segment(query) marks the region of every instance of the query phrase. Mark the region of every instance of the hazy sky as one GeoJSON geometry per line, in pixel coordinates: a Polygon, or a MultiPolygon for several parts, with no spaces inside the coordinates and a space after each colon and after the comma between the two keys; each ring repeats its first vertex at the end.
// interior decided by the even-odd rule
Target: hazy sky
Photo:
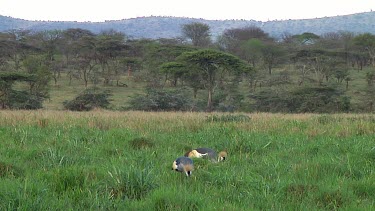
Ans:
{"type": "Polygon", "coordinates": [[[375,0],[313,0],[309,1],[299,0],[226,0],[190,0],[186,1],[172,0],[103,0],[105,1],[88,0],[0,0],[0,15],[8,16],[30,20],[77,21],[95,21],[116,20],[147,16],[164,16],[187,17],[200,18],[213,20],[230,19],[260,20],[258,21],[277,20],[311,18],[351,14],[361,12],[368,12],[375,9],[375,0]]]}

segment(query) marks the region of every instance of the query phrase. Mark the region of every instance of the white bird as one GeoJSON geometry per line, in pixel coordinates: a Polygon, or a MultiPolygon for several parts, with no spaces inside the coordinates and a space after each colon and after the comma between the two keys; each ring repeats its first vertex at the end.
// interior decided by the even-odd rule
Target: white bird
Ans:
{"type": "Polygon", "coordinates": [[[190,151],[185,154],[185,157],[194,158],[206,158],[213,162],[218,162],[226,160],[227,156],[227,152],[226,151],[222,151],[218,153],[212,149],[208,148],[198,148],[190,151]]]}
{"type": "Polygon", "coordinates": [[[194,169],[193,160],[191,158],[187,157],[179,157],[173,162],[172,169],[173,170],[180,172],[184,172],[188,177],[191,176],[192,172],[194,169]]]}

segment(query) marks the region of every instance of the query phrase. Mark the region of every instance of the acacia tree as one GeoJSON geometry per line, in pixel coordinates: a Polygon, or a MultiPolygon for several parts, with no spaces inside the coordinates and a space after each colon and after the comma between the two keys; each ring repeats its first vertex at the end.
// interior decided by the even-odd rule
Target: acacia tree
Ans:
{"type": "Polygon", "coordinates": [[[71,60],[71,56],[72,57],[76,56],[79,53],[80,49],[80,42],[82,41],[83,37],[94,37],[94,35],[91,31],[83,29],[77,28],[71,28],[62,32],[62,38],[61,36],[62,41],[60,46],[59,47],[66,60],[66,64],[70,65],[71,60]]]}
{"type": "Polygon", "coordinates": [[[184,36],[185,37],[191,40],[193,45],[196,46],[201,47],[205,47],[209,45],[211,41],[210,38],[210,29],[209,25],[202,23],[197,22],[193,22],[193,23],[183,25],[182,28],[182,33],[184,36]]]}
{"type": "Polygon", "coordinates": [[[281,57],[285,55],[285,51],[283,50],[281,46],[276,44],[270,43],[261,48],[262,58],[264,64],[270,76],[272,73],[272,69],[281,61],[281,57]]]}
{"type": "Polygon", "coordinates": [[[261,40],[254,38],[249,40],[248,40],[242,44],[240,48],[241,50],[241,58],[242,58],[249,63],[251,63],[253,67],[256,67],[256,65],[259,61],[262,55],[262,50],[265,46],[263,42],[261,40]]]}
{"type": "Polygon", "coordinates": [[[163,63],[175,61],[177,57],[181,55],[184,52],[196,50],[193,47],[185,45],[164,45],[157,43],[151,43],[146,47],[146,51],[143,62],[144,68],[147,72],[145,75],[147,80],[151,86],[160,86],[161,76],[160,71],[163,63]]]}
{"type": "Polygon", "coordinates": [[[373,35],[369,33],[366,33],[359,35],[354,38],[354,42],[356,46],[360,47],[364,52],[367,52],[371,60],[372,65],[375,66],[375,35],[373,35]]]}
{"type": "Polygon", "coordinates": [[[207,105],[207,111],[212,111],[213,107],[213,99],[212,99],[215,89],[219,85],[223,86],[227,82],[232,81],[237,78],[241,73],[246,72],[251,69],[245,63],[237,57],[233,55],[210,49],[205,49],[189,52],[185,52],[177,59],[184,62],[193,69],[189,70],[195,73],[191,75],[199,76],[208,94],[207,105]]]}
{"type": "Polygon", "coordinates": [[[104,78],[104,84],[108,86],[110,82],[116,74],[116,69],[119,64],[118,63],[117,58],[123,55],[126,48],[125,41],[125,35],[121,33],[112,30],[104,32],[97,36],[95,45],[96,55],[96,59],[101,67],[102,71],[102,75],[104,78]]]}
{"type": "Polygon", "coordinates": [[[30,41],[31,33],[30,31],[20,30],[15,30],[10,32],[4,33],[0,33],[0,67],[4,70],[12,69],[18,71],[22,68],[22,60],[28,55],[34,52],[38,52],[40,49],[36,47],[35,43],[30,41]]]}
{"type": "MultiPolygon", "coordinates": [[[[96,65],[96,52],[95,48],[96,46],[96,42],[95,37],[88,36],[84,36],[77,44],[80,48],[79,52],[71,62],[73,64],[73,68],[78,70],[80,78],[84,81],[85,87],[89,86],[88,85],[88,82],[91,74],[94,70],[96,65]]],[[[70,76],[70,83],[72,78],[73,73],[71,73],[70,76]]]]}
{"type": "Polygon", "coordinates": [[[161,68],[161,72],[165,74],[165,79],[166,81],[169,80],[171,81],[173,86],[176,87],[177,85],[177,81],[182,78],[182,77],[186,72],[186,68],[184,64],[176,62],[166,62],[168,63],[163,63],[160,68],[161,68]]]}
{"type": "Polygon", "coordinates": [[[13,89],[13,85],[17,82],[36,83],[41,83],[37,81],[41,78],[38,75],[25,73],[15,72],[11,72],[0,72],[0,109],[37,109],[42,108],[42,103],[46,96],[40,95],[40,93],[32,90],[27,91],[25,90],[21,90],[13,89]]]}
{"type": "Polygon", "coordinates": [[[229,29],[225,30],[218,40],[218,43],[221,48],[233,54],[240,56],[241,58],[244,56],[242,51],[241,50],[243,44],[249,40],[254,39],[262,41],[272,41],[272,38],[265,32],[260,28],[255,26],[248,26],[250,27],[239,28],[229,29]]]}

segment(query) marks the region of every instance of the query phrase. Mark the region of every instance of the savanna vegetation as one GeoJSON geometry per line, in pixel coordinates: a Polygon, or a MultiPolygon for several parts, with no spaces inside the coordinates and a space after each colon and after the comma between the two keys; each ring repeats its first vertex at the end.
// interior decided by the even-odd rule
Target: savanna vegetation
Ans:
{"type": "Polygon", "coordinates": [[[118,110],[177,111],[217,111],[311,113],[329,113],[348,112],[365,113],[374,111],[375,76],[375,35],[369,33],[359,34],[348,32],[333,32],[319,35],[309,32],[301,34],[284,34],[281,39],[273,38],[257,26],[227,29],[220,36],[212,37],[209,26],[198,22],[183,25],[181,32],[184,37],[171,39],[132,39],[121,33],[113,30],[95,34],[87,30],[77,28],[39,32],[27,31],[11,31],[0,34],[0,104],[2,109],[52,109],[89,110],[95,107],[118,110]]]}
{"type": "Polygon", "coordinates": [[[286,34],[280,39],[274,39],[258,27],[232,28],[213,39],[208,26],[201,23],[192,23],[181,28],[184,38],[150,40],[146,39],[132,39],[117,31],[104,31],[98,34],[79,28],[39,32],[27,31],[12,31],[0,34],[0,210],[338,210],[371,210],[375,205],[375,179],[374,175],[375,149],[374,143],[375,123],[374,109],[375,77],[375,35],[368,33],[335,32],[319,35],[308,32],[301,34],[286,34]],[[195,170],[190,178],[171,170],[172,161],[194,147],[209,147],[219,151],[224,149],[230,154],[227,161],[214,164],[206,160],[194,159],[195,170]]]}
{"type": "Polygon", "coordinates": [[[0,210],[7,210],[339,210],[372,210],[375,205],[375,148],[374,144],[375,116],[360,114],[273,114],[261,113],[249,115],[245,114],[212,113],[140,112],[96,111],[87,112],[51,111],[0,111],[0,134],[1,138],[0,159],[0,210]],[[214,164],[207,160],[194,159],[195,169],[191,177],[171,170],[172,161],[194,147],[206,146],[217,150],[226,149],[230,155],[226,161],[214,164]]]}

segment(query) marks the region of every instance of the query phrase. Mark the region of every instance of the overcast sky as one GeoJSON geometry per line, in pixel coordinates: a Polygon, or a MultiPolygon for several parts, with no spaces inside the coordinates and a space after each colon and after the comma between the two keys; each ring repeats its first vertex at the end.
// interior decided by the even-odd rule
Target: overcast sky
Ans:
{"type": "Polygon", "coordinates": [[[9,16],[29,20],[75,21],[91,21],[95,22],[109,20],[118,20],[138,17],[151,16],[167,16],[201,18],[213,20],[232,19],[239,19],[265,21],[271,20],[300,19],[352,14],[362,12],[368,12],[375,9],[375,0],[313,0],[309,1],[301,0],[217,0],[190,0],[186,1],[172,0],[106,0],[102,1],[92,0],[0,0],[0,15],[9,16]]]}

